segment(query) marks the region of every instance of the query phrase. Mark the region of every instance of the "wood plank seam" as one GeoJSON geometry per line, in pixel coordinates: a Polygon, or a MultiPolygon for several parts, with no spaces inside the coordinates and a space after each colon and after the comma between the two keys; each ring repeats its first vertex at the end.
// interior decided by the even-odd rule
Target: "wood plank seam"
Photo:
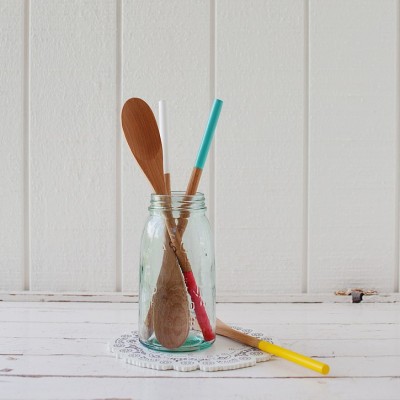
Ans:
{"type": "Polygon", "coordinates": [[[24,214],[23,218],[24,222],[23,233],[24,231],[24,273],[23,282],[24,290],[30,290],[31,285],[30,280],[31,275],[30,270],[31,265],[30,258],[30,238],[31,234],[30,229],[30,0],[24,0],[24,39],[23,82],[23,144],[24,162],[23,172],[24,214]]]}
{"type": "Polygon", "coordinates": [[[309,163],[309,72],[310,65],[309,60],[309,0],[304,0],[304,66],[304,86],[303,101],[304,105],[303,124],[303,249],[302,272],[302,284],[301,293],[308,293],[309,289],[309,257],[308,253],[309,235],[309,163]]]}
{"type": "Polygon", "coordinates": [[[116,0],[116,113],[115,117],[116,121],[116,184],[115,188],[116,192],[116,289],[115,287],[116,292],[121,292],[123,287],[122,260],[122,178],[122,143],[121,139],[122,135],[120,119],[120,114],[122,107],[122,5],[121,0],[116,0]]]}

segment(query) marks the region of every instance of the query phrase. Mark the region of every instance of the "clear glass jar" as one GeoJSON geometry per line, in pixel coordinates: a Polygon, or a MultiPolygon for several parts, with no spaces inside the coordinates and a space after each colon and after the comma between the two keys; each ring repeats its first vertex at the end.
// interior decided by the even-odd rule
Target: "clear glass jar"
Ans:
{"type": "Polygon", "coordinates": [[[204,196],[201,192],[189,197],[183,192],[172,192],[171,196],[151,194],[150,213],[142,233],[140,263],[139,302],[139,339],[146,347],[162,351],[193,351],[208,347],[215,341],[215,325],[216,321],[215,310],[215,264],[213,244],[209,222],[205,214],[206,209],[204,196]]]}

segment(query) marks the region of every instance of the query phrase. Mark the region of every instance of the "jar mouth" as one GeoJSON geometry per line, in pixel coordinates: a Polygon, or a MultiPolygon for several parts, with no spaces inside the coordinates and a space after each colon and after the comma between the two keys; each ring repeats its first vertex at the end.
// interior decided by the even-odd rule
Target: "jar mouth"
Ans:
{"type": "Polygon", "coordinates": [[[159,210],[163,211],[167,210],[174,211],[180,211],[184,210],[191,211],[202,211],[206,210],[205,203],[205,198],[203,193],[197,191],[195,195],[186,195],[186,193],[182,191],[172,191],[170,195],[160,195],[153,193],[151,195],[151,199],[150,203],[149,210],[159,210]]]}

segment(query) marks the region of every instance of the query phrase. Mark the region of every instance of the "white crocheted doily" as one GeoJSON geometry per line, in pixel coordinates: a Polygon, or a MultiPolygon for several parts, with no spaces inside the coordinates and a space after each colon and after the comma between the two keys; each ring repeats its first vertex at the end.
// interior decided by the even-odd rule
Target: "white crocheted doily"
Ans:
{"type": "MultiPolygon", "coordinates": [[[[221,336],[217,336],[215,343],[207,349],[193,352],[182,353],[162,352],[149,349],[139,342],[137,330],[128,334],[124,334],[119,337],[109,345],[109,350],[116,355],[117,358],[125,361],[126,363],[145,368],[149,368],[159,370],[173,370],[186,372],[198,370],[210,372],[222,370],[229,370],[243,368],[253,366],[258,362],[270,361],[271,355],[256,349],[233,341],[221,336]]],[[[263,340],[271,341],[271,339],[265,337],[262,333],[254,332],[249,329],[243,329],[239,327],[234,328],[263,340]]]]}

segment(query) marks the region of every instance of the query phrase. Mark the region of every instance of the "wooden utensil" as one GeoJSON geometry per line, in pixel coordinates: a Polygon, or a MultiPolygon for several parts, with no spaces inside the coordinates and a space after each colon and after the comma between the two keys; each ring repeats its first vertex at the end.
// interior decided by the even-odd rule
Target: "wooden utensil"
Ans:
{"type": "Polygon", "coordinates": [[[153,297],[153,324],[156,337],[160,344],[166,348],[171,349],[177,348],[184,344],[189,334],[190,320],[189,307],[186,288],[175,254],[168,244],[169,240],[168,232],[166,232],[166,244],[164,252],[164,257],[165,261],[158,277],[156,287],[156,292],[153,297]]]}
{"type": "MultiPolygon", "coordinates": [[[[189,305],[185,283],[175,255],[172,249],[169,245],[169,237],[167,229],[165,233],[163,259],[160,272],[157,280],[156,291],[153,297],[153,303],[149,310],[149,314],[153,314],[152,320],[154,324],[155,334],[159,342],[165,347],[171,349],[182,346],[189,334],[190,320],[189,305]]],[[[164,101],[159,101],[159,120],[160,136],[162,144],[164,179],[166,190],[169,195],[171,194],[171,185],[169,165],[169,154],[167,130],[166,115],[166,106],[164,101]]],[[[167,206],[171,204],[171,198],[166,198],[167,206]]]]}
{"type": "MultiPolygon", "coordinates": [[[[215,99],[211,110],[209,119],[203,136],[191,177],[186,190],[186,196],[195,195],[198,187],[204,166],[213,138],[223,102],[219,99],[215,99]]],[[[163,166],[166,186],[168,191],[168,187],[170,187],[169,161],[168,140],[166,125],[166,115],[165,108],[166,106],[164,101],[159,101],[159,108],[160,111],[159,118],[160,133],[163,150],[163,166]]],[[[186,228],[190,212],[186,211],[181,211],[178,226],[178,230],[182,237],[186,228]]],[[[164,254],[162,270],[170,270],[172,266],[165,266],[166,263],[176,261],[164,254]]],[[[150,321],[151,319],[152,311],[150,308],[146,321],[150,321]]],[[[182,201],[190,201],[190,197],[185,197],[182,201]]],[[[199,301],[198,297],[194,296],[198,302],[199,301]]]]}
{"type": "MultiPolygon", "coordinates": [[[[169,244],[168,231],[166,233],[164,256],[168,262],[163,263],[156,285],[156,292],[153,298],[153,304],[147,319],[148,329],[150,334],[153,326],[158,341],[166,348],[176,348],[182,345],[188,336],[189,326],[189,310],[187,298],[187,293],[181,272],[176,263],[176,257],[169,244]]],[[[152,112],[147,103],[140,99],[130,99],[125,104],[122,111],[122,124],[125,135],[132,152],[157,194],[169,194],[165,184],[163,169],[163,158],[162,145],[156,121],[152,112]]]]}
{"type": "MultiPolygon", "coordinates": [[[[167,192],[164,181],[163,166],[162,146],[158,129],[157,124],[152,111],[145,101],[137,98],[131,98],[124,104],[121,117],[124,134],[134,156],[153,187],[156,193],[165,196],[167,192]]],[[[209,321],[204,304],[201,300],[200,293],[192,272],[190,263],[183,245],[181,236],[177,228],[172,212],[166,210],[165,215],[166,224],[173,250],[178,260],[181,269],[185,276],[185,282],[192,300],[195,305],[195,310],[196,316],[204,337],[206,341],[214,340],[215,336],[209,321]]],[[[163,324],[166,326],[176,322],[185,320],[181,318],[171,319],[167,322],[165,318],[163,324]]],[[[184,332],[186,327],[180,327],[184,332]]]]}
{"type": "Polygon", "coordinates": [[[140,167],[147,177],[151,185],[157,194],[163,195],[167,194],[164,181],[163,162],[162,146],[157,124],[152,111],[145,101],[138,98],[131,98],[124,104],[121,115],[122,125],[126,139],[131,150],[140,167]]]}
{"type": "MultiPolygon", "coordinates": [[[[211,110],[210,115],[199,149],[195,164],[186,191],[186,196],[191,196],[196,194],[206,159],[209,151],[223,103],[220,99],[215,99],[211,110]]],[[[182,269],[183,274],[187,288],[196,309],[204,308],[204,304],[199,294],[192,271],[186,271],[182,269]]],[[[178,223],[177,231],[181,238],[182,238],[187,225],[190,212],[188,211],[181,211],[178,223]]],[[[210,339],[214,335],[210,325],[208,332],[202,329],[203,335],[206,338],[205,334],[209,335],[210,339]]],[[[189,198],[183,200],[189,201],[191,199],[189,198]]],[[[196,314],[197,318],[200,317],[196,314]]]]}
{"type": "MultiPolygon", "coordinates": [[[[198,187],[204,166],[214,134],[223,103],[220,99],[215,99],[211,110],[210,115],[199,149],[195,164],[185,194],[184,201],[190,201],[190,196],[195,195],[198,187]]],[[[160,129],[163,146],[163,152],[167,157],[163,158],[163,165],[165,173],[165,179],[166,185],[170,185],[168,155],[168,142],[163,125],[165,124],[165,114],[160,113],[160,129]]],[[[192,287],[191,298],[194,303],[195,308],[204,307],[195,284],[190,285],[190,281],[195,281],[192,272],[182,270],[186,283],[189,282],[188,288],[192,287]]],[[[190,211],[181,211],[178,224],[178,231],[182,238],[187,225],[190,211]]],[[[172,262],[172,258],[168,257],[164,254],[162,270],[170,270],[171,266],[166,266],[165,263],[172,262]]],[[[152,311],[150,308],[146,321],[150,321],[152,317],[152,311]]],[[[160,111],[166,105],[160,101],[160,111]]],[[[149,335],[152,330],[148,329],[149,335]]]]}
{"type": "MultiPolygon", "coordinates": [[[[211,110],[208,122],[205,129],[193,170],[185,194],[188,196],[195,195],[197,191],[203,169],[205,164],[215,131],[216,127],[221,111],[223,103],[220,99],[215,99],[211,110]]],[[[188,223],[189,211],[182,211],[178,223],[178,230],[182,237],[188,223]]]]}
{"type": "MultiPolygon", "coordinates": [[[[215,99],[211,110],[209,118],[202,140],[191,176],[191,177],[186,190],[186,196],[195,195],[197,190],[204,166],[212,141],[223,103],[220,99],[215,99]]],[[[202,300],[192,271],[185,268],[180,264],[184,278],[189,294],[194,305],[195,312],[204,337],[206,341],[214,339],[214,335],[205,310],[204,304],[202,300]]],[[[186,211],[181,211],[177,229],[177,233],[180,237],[179,241],[182,242],[182,237],[187,225],[190,212],[186,211]]],[[[169,168],[167,163],[165,167],[169,168]]],[[[189,201],[189,198],[183,200],[189,201]]]]}
{"type": "Polygon", "coordinates": [[[243,333],[232,328],[217,318],[216,325],[216,333],[219,335],[224,336],[247,345],[261,350],[295,363],[324,375],[328,374],[330,369],[328,365],[308,357],[284,348],[278,346],[271,343],[243,333]]]}

